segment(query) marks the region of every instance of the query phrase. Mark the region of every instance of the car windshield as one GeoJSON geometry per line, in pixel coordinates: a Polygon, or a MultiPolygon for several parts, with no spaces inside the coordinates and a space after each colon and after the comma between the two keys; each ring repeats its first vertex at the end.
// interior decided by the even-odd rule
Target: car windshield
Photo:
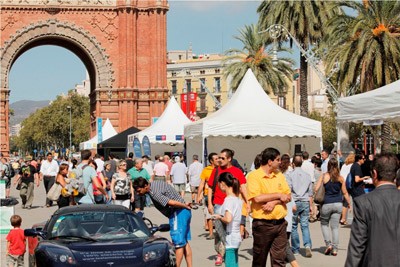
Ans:
{"type": "Polygon", "coordinates": [[[80,237],[89,237],[97,241],[106,240],[133,239],[138,238],[145,238],[149,237],[150,233],[142,219],[132,214],[123,212],[101,211],[87,211],[85,212],[79,212],[72,214],[64,214],[57,217],[53,217],[48,227],[49,239],[60,239],[67,238],[69,239],[77,237],[75,240],[83,240],[78,238],[80,237]]]}

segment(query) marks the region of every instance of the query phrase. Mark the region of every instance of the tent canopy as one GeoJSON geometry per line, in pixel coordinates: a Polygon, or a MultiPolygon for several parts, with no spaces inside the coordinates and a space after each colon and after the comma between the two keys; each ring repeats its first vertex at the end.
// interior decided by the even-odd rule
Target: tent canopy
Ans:
{"type": "Polygon", "coordinates": [[[321,127],[321,123],[292,113],[275,104],[264,91],[251,70],[249,69],[242,80],[237,90],[228,103],[215,113],[205,118],[186,126],[185,127],[185,138],[191,138],[197,136],[201,136],[205,137],[212,136],[256,136],[303,137],[310,136],[322,138],[321,127]]]}
{"type": "MultiPolygon", "coordinates": [[[[111,123],[109,119],[107,117],[107,119],[103,126],[102,127],[102,131],[103,141],[108,139],[112,137],[117,134],[116,130],[114,128],[111,123]]],[[[97,149],[98,137],[97,135],[87,141],[80,143],[80,150],[87,149],[97,149]]]]}
{"type": "Polygon", "coordinates": [[[162,114],[154,124],[147,128],[141,131],[128,136],[128,140],[137,137],[141,143],[144,136],[148,137],[151,144],[157,143],[160,144],[183,143],[183,139],[177,138],[177,136],[182,136],[184,132],[184,125],[191,122],[182,111],[177,102],[173,96],[171,96],[166,108],[162,114]],[[157,136],[163,136],[163,138],[159,138],[157,141],[157,136]]]}
{"type": "Polygon", "coordinates": [[[340,122],[355,122],[357,123],[370,121],[383,120],[395,122],[400,122],[400,80],[397,81],[374,90],[364,93],[339,99],[337,106],[338,110],[337,115],[337,120],[340,122]]]}
{"type": "Polygon", "coordinates": [[[322,134],[321,129],[321,123],[292,113],[280,107],[273,102],[265,92],[250,69],[248,69],[237,90],[228,103],[215,113],[205,118],[191,124],[185,126],[185,138],[187,142],[187,155],[189,162],[194,154],[200,155],[204,155],[211,152],[218,152],[225,148],[232,148],[235,152],[235,157],[240,163],[249,167],[258,153],[263,149],[267,147],[275,147],[282,153],[288,153],[292,154],[296,149],[301,151],[306,150],[310,152],[320,151],[322,134]]]}
{"type": "Polygon", "coordinates": [[[121,148],[126,149],[127,145],[127,139],[128,135],[136,133],[140,131],[141,130],[135,127],[130,127],[124,131],[102,142],[98,144],[97,145],[98,150],[100,148],[106,149],[107,148],[121,148]]]}

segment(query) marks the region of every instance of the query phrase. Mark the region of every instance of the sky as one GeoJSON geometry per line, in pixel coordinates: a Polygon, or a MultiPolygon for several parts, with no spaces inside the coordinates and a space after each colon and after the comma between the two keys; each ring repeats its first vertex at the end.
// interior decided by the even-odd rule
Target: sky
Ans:
{"type": "MultiPolygon", "coordinates": [[[[242,48],[240,42],[232,36],[238,35],[238,30],[246,25],[256,23],[258,19],[256,10],[260,3],[259,0],[236,1],[238,0],[225,1],[169,0],[170,9],[167,14],[167,50],[186,50],[191,44],[194,54],[221,53],[230,48],[242,48]]],[[[11,103],[21,100],[52,100],[58,95],[66,93],[84,80],[86,75],[85,67],[79,58],[71,52],[63,48],[54,46],[41,46],[29,50],[19,57],[11,69],[9,84],[11,90],[10,97],[11,103]]]]}

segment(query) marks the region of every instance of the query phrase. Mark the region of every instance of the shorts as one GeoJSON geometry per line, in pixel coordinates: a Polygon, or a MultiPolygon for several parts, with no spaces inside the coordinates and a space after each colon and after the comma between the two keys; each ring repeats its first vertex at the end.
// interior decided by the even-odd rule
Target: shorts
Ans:
{"type": "Polygon", "coordinates": [[[192,193],[198,193],[198,187],[200,186],[190,186],[191,192],[192,193]]]}
{"type": "Polygon", "coordinates": [[[134,208],[137,209],[144,210],[144,209],[146,202],[146,196],[144,195],[142,196],[135,192],[134,193],[134,208]]]}
{"type": "Polygon", "coordinates": [[[186,186],[183,182],[183,184],[174,184],[174,187],[176,191],[180,193],[180,192],[185,191],[186,186]]]}
{"type": "Polygon", "coordinates": [[[7,178],[5,179],[6,183],[5,188],[8,189],[12,188],[11,187],[11,179],[9,178],[7,178]]]}
{"type": "Polygon", "coordinates": [[[187,209],[179,209],[174,212],[170,217],[169,221],[170,227],[170,232],[172,243],[174,244],[175,248],[181,248],[185,246],[191,239],[190,227],[191,217],[191,211],[187,209]]]}
{"type": "Polygon", "coordinates": [[[7,254],[6,257],[6,266],[24,266],[24,255],[15,255],[7,254]]]}

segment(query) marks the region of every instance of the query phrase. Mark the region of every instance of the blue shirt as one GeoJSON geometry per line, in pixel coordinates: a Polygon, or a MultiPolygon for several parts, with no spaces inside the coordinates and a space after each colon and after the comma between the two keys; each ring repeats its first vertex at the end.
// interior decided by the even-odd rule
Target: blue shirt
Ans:
{"type": "Polygon", "coordinates": [[[295,167],[293,171],[288,174],[288,183],[292,193],[292,199],[294,199],[294,201],[309,201],[309,198],[313,196],[312,185],[311,178],[309,174],[308,174],[299,167],[295,167]]]}
{"type": "MultiPolygon", "coordinates": [[[[87,165],[88,166],[85,166],[82,172],[82,177],[85,189],[86,189],[86,195],[82,197],[79,201],[79,203],[84,204],[94,204],[93,188],[92,183],[92,178],[98,177],[95,169],[91,166],[87,165]]],[[[82,164],[77,167],[80,168],[85,165],[83,165],[82,164]]]]}

